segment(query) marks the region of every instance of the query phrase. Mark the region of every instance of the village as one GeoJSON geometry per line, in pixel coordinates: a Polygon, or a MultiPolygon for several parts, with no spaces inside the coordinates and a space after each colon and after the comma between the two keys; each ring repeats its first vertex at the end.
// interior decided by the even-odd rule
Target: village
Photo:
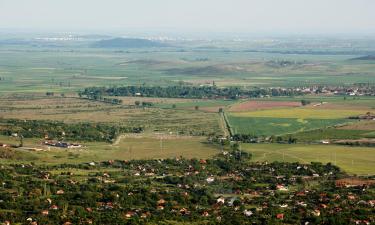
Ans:
{"type": "Polygon", "coordinates": [[[49,223],[50,224],[101,224],[156,223],[167,219],[171,221],[205,223],[209,221],[213,223],[260,224],[316,224],[321,223],[326,224],[332,221],[339,221],[343,224],[372,224],[375,220],[374,214],[375,204],[375,180],[366,178],[352,178],[332,164],[313,163],[308,165],[296,163],[249,163],[250,154],[236,150],[217,155],[214,159],[182,159],[184,158],[127,161],[111,160],[104,162],[91,162],[86,164],[43,166],[43,168],[32,164],[3,165],[0,169],[1,193],[0,205],[1,209],[0,220],[7,224],[20,222],[33,225],[49,223]],[[12,180],[15,174],[20,175],[12,180]]]}

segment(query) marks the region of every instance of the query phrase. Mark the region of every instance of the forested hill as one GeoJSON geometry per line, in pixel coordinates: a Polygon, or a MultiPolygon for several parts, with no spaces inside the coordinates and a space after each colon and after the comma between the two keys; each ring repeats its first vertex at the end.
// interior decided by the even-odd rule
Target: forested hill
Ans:
{"type": "Polygon", "coordinates": [[[302,93],[294,89],[274,88],[261,88],[246,90],[237,87],[223,88],[219,88],[215,86],[176,86],[162,87],[154,86],[156,87],[134,86],[126,86],[122,87],[113,87],[109,88],[103,87],[93,87],[87,88],[82,92],[80,94],[92,99],[98,99],[102,96],[136,96],[151,97],[174,98],[195,98],[199,99],[206,98],[212,99],[217,98],[236,99],[244,97],[248,98],[249,97],[276,96],[288,96],[301,95],[302,93]]]}
{"type": "Polygon", "coordinates": [[[113,38],[115,39],[110,39],[98,41],[93,44],[93,47],[102,48],[139,48],[158,47],[166,47],[169,45],[162,43],[145,39],[129,38],[113,38]]]}

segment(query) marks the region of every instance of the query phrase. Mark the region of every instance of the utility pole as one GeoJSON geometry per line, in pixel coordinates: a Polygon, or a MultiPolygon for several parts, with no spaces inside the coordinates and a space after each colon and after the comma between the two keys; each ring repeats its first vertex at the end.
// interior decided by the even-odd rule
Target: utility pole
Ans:
{"type": "Polygon", "coordinates": [[[161,137],[160,140],[160,153],[162,153],[163,143],[163,137],[161,137]]]}

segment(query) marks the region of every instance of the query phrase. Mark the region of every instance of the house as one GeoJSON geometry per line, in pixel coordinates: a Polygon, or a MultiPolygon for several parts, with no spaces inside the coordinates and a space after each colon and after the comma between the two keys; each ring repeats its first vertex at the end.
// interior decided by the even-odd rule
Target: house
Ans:
{"type": "Polygon", "coordinates": [[[220,204],[224,204],[225,202],[225,198],[223,197],[221,197],[217,199],[217,203],[220,204]]]}
{"type": "Polygon", "coordinates": [[[0,143],[0,147],[7,148],[5,147],[9,147],[10,146],[4,143],[0,143]]]}
{"type": "Polygon", "coordinates": [[[213,181],[216,180],[212,177],[210,177],[205,180],[209,183],[215,182],[213,181]]]}
{"type": "Polygon", "coordinates": [[[283,220],[284,218],[284,214],[280,213],[281,214],[278,214],[277,213],[276,218],[279,219],[283,220]]]}
{"type": "Polygon", "coordinates": [[[234,204],[234,202],[239,198],[235,197],[232,197],[228,202],[228,206],[232,207],[234,204]]]}
{"type": "Polygon", "coordinates": [[[320,210],[316,209],[312,211],[312,214],[317,217],[319,217],[321,213],[320,210]]]}
{"type": "Polygon", "coordinates": [[[200,164],[207,164],[207,161],[203,159],[201,159],[200,162],[200,164]]]}
{"type": "Polygon", "coordinates": [[[253,213],[251,210],[244,210],[243,213],[245,216],[249,217],[254,214],[253,213]]]}
{"type": "Polygon", "coordinates": [[[283,204],[279,206],[282,208],[287,208],[288,206],[288,204],[283,204]]]}
{"type": "Polygon", "coordinates": [[[167,202],[163,199],[161,199],[157,201],[157,205],[163,205],[167,202]]]}
{"type": "Polygon", "coordinates": [[[279,184],[276,186],[276,188],[277,190],[282,191],[288,191],[288,188],[283,185],[279,184]]]}
{"type": "Polygon", "coordinates": [[[126,213],[125,216],[126,218],[130,218],[134,216],[135,214],[136,216],[136,213],[132,211],[130,211],[126,213]]]}
{"type": "Polygon", "coordinates": [[[304,207],[307,207],[307,204],[306,203],[301,201],[302,202],[297,202],[296,205],[304,207]]]}
{"type": "Polygon", "coordinates": [[[209,215],[210,214],[206,211],[205,210],[202,214],[203,217],[208,217],[209,215]]]}
{"type": "Polygon", "coordinates": [[[185,208],[183,208],[179,211],[181,215],[189,215],[190,213],[190,211],[185,208]]]}

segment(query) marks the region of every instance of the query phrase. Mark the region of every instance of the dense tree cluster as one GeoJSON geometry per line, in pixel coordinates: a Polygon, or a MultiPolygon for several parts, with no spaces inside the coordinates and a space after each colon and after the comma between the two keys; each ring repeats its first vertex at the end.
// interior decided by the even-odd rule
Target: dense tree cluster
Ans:
{"type": "Polygon", "coordinates": [[[197,99],[207,98],[211,99],[216,98],[220,98],[233,99],[253,97],[270,96],[288,96],[301,95],[302,93],[294,89],[278,88],[256,88],[247,90],[236,87],[221,88],[214,86],[172,86],[164,87],[154,86],[156,87],[148,86],[125,86],[121,87],[112,87],[108,88],[104,87],[89,87],[79,94],[83,97],[83,95],[93,99],[99,99],[103,96],[138,96],[151,97],[174,98],[199,98],[197,99]]]}
{"type": "Polygon", "coordinates": [[[139,133],[143,131],[143,128],[139,127],[125,127],[116,125],[100,123],[97,124],[93,123],[79,123],[71,124],[55,121],[29,120],[5,119],[0,119],[0,134],[9,136],[14,135],[21,136],[25,138],[42,138],[47,137],[53,139],[60,139],[76,141],[105,141],[110,142],[122,133],[139,133]]]}
{"type": "Polygon", "coordinates": [[[362,221],[374,222],[374,211],[371,200],[375,199],[375,187],[364,187],[336,188],[335,180],[346,175],[335,166],[329,164],[325,165],[318,163],[307,164],[289,163],[249,163],[251,155],[235,150],[231,152],[225,152],[212,159],[203,160],[195,159],[136,160],[130,161],[111,160],[106,162],[93,162],[86,164],[43,165],[21,164],[4,165],[0,167],[0,222],[35,224],[133,224],[187,223],[208,224],[307,224],[346,224],[362,221]]]}

